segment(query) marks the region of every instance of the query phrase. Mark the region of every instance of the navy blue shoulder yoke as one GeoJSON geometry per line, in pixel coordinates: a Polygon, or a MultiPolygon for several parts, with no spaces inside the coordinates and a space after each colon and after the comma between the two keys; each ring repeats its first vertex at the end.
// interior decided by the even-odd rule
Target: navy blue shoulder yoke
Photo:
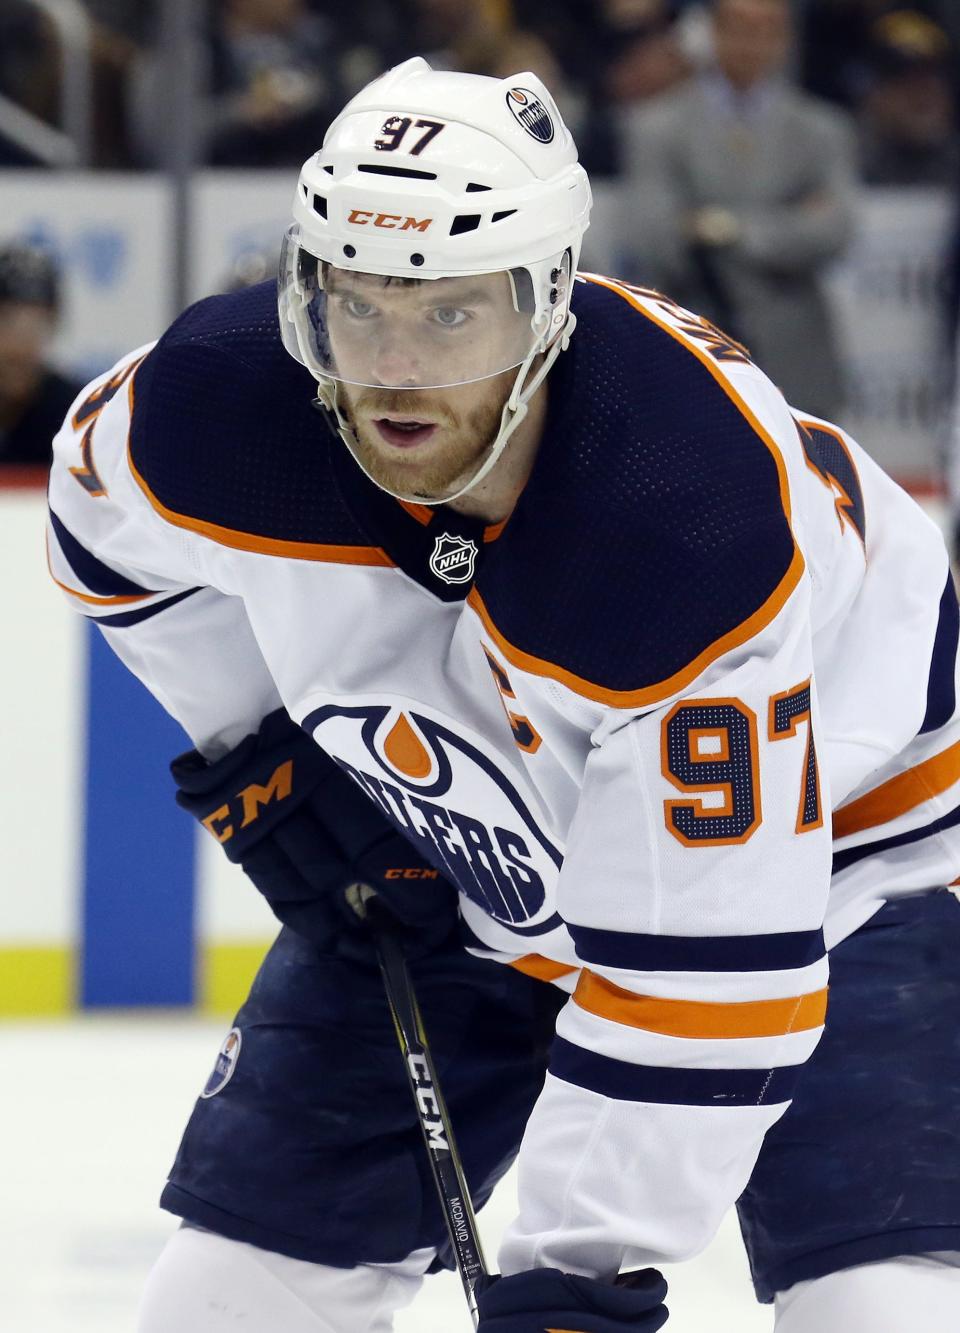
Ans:
{"type": "Polygon", "coordinates": [[[170,327],[136,372],[130,446],[133,466],[154,500],[189,527],[215,528],[276,542],[363,546],[369,543],[343,504],[331,472],[332,436],[312,403],[316,391],[311,375],[283,349],[278,326],[275,283],[267,282],[238,293],[211,297],[192,306],[170,327]]]}
{"type": "MultiPolygon", "coordinates": [[[[584,694],[612,703],[651,704],[681,688],[723,650],[745,640],[782,605],[804,568],[785,509],[783,462],[707,365],[709,345],[702,358],[619,292],[588,282],[576,285],[575,308],[579,322],[570,346],[551,371],[548,428],[531,478],[507,527],[484,566],[470,599],[507,656],[525,668],[562,680],[584,694]]],[[[717,350],[729,357],[731,346],[717,335],[717,350]]]]}

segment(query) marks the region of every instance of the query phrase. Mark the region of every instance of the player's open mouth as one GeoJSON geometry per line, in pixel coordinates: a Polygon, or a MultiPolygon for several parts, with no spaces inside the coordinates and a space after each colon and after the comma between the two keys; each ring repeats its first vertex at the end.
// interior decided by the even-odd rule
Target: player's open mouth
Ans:
{"type": "Polygon", "coordinates": [[[437,428],[436,423],[422,421],[381,418],[373,421],[381,437],[391,446],[399,448],[409,448],[423,443],[431,437],[437,428]]]}

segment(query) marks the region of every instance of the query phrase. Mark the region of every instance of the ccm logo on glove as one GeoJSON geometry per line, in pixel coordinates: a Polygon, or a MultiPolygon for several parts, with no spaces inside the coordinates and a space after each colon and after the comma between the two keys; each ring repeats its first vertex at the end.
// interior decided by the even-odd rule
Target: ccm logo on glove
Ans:
{"type": "MultiPolygon", "coordinates": [[[[242,812],[241,828],[246,828],[260,817],[260,808],[274,800],[282,801],[291,795],[293,788],[293,760],[288,760],[278,766],[266,785],[252,783],[237,793],[237,801],[241,802],[242,812]]],[[[235,829],[232,823],[222,824],[232,816],[230,804],[223,804],[200,821],[221,845],[234,837],[235,829]]]]}
{"type": "Polygon", "coordinates": [[[178,788],[177,802],[210,832],[232,862],[240,864],[282,923],[321,947],[369,959],[373,947],[345,895],[358,882],[373,889],[412,958],[432,949],[458,929],[457,892],[441,872],[423,860],[362,789],[281,708],[264,718],[257,732],[247,736],[229,753],[210,763],[196,749],[175,759],[170,769],[178,788]]]}

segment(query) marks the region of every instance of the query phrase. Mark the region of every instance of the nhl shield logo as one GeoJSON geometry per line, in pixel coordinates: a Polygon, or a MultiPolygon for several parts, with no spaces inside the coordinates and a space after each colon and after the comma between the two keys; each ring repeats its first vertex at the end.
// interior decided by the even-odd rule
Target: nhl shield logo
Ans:
{"type": "Polygon", "coordinates": [[[239,1028],[232,1028],[221,1046],[213,1069],[201,1094],[202,1099],[211,1098],[221,1091],[231,1079],[235,1071],[242,1044],[242,1036],[239,1028]]]}
{"type": "Polygon", "coordinates": [[[514,117],[531,137],[544,144],[552,142],[555,133],[552,119],[542,100],[529,90],[521,87],[515,87],[510,89],[506,96],[507,105],[514,117]]]}
{"type": "Polygon", "coordinates": [[[478,549],[474,541],[444,533],[436,538],[432,555],[429,560],[430,571],[445,583],[454,585],[472,582],[475,572],[475,565],[478,549]]]}

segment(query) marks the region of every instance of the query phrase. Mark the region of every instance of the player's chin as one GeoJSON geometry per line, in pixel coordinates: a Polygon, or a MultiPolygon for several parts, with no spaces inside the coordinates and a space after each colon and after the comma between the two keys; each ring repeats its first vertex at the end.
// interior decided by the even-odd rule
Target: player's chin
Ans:
{"type": "Polygon", "coordinates": [[[377,432],[369,432],[361,428],[357,433],[359,447],[358,458],[370,476],[387,489],[421,493],[423,486],[435,487],[441,480],[437,474],[447,471],[444,466],[444,449],[435,447],[432,441],[400,448],[394,447],[382,440],[377,432]]]}

